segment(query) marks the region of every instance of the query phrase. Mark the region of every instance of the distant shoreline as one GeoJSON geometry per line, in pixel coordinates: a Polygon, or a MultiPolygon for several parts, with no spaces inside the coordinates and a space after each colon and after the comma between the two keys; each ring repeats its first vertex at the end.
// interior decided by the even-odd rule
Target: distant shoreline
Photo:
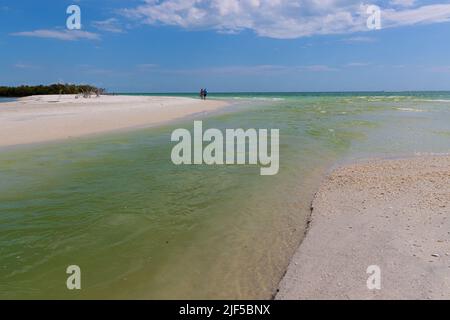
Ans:
{"type": "Polygon", "coordinates": [[[16,98],[23,97],[30,97],[34,95],[54,95],[71,94],[75,94],[87,96],[104,94],[106,90],[102,88],[98,88],[93,86],[84,84],[80,85],[72,84],[55,83],[48,85],[35,85],[5,86],[0,86],[0,97],[16,98]]]}
{"type": "MultiPolygon", "coordinates": [[[[389,91],[378,90],[370,91],[350,91],[344,90],[346,91],[214,91],[213,94],[274,94],[343,94],[341,93],[348,94],[394,94],[399,93],[403,94],[412,93],[450,93],[450,90],[419,90],[389,91]]],[[[196,92],[183,92],[178,92],[113,92],[107,94],[126,95],[165,95],[169,96],[174,95],[186,95],[199,94],[196,92]]]]}
{"type": "Polygon", "coordinates": [[[197,99],[181,97],[107,95],[89,98],[77,98],[73,95],[44,95],[21,98],[11,101],[2,103],[0,110],[0,146],[2,147],[54,141],[71,138],[139,127],[153,126],[158,125],[199,113],[215,111],[228,105],[226,101],[214,100],[201,101],[197,99]]]}

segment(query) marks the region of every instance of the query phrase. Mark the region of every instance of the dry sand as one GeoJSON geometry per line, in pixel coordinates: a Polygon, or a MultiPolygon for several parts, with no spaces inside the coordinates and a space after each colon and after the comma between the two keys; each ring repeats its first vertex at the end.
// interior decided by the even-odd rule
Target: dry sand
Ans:
{"type": "Polygon", "coordinates": [[[48,95],[46,96],[35,96],[19,99],[18,101],[0,104],[0,146],[7,146],[49,141],[100,133],[116,130],[156,125],[195,114],[213,111],[225,106],[227,102],[210,100],[204,101],[195,99],[180,97],[121,96],[105,96],[87,99],[82,98],[76,99],[74,95],[48,95]]]}
{"type": "Polygon", "coordinates": [[[429,156],[399,160],[382,160],[353,165],[338,169],[331,174],[319,190],[313,202],[312,219],[308,233],[293,258],[286,274],[280,285],[276,299],[450,299],[450,156],[434,157],[429,156]],[[369,276],[366,272],[369,265],[378,265],[381,269],[381,290],[369,290],[366,283],[369,276]]]}

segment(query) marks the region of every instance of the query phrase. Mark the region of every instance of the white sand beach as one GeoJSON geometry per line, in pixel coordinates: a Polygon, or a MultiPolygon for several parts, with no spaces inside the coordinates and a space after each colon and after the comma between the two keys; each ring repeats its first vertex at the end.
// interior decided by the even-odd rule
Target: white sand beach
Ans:
{"type": "Polygon", "coordinates": [[[173,120],[195,114],[214,111],[227,105],[225,101],[209,100],[205,101],[181,97],[130,96],[103,96],[87,99],[82,98],[76,99],[74,95],[47,95],[22,98],[17,101],[0,104],[0,146],[9,146],[57,140],[124,129],[158,125],[173,120]]]}
{"type": "Polygon", "coordinates": [[[409,159],[372,161],[348,166],[335,170],[323,184],[314,199],[312,219],[308,233],[293,258],[286,274],[279,287],[277,299],[450,299],[450,157],[446,156],[438,157],[427,156],[409,159]],[[369,290],[366,283],[369,276],[366,272],[369,265],[378,265],[381,269],[381,290],[369,290]]]}

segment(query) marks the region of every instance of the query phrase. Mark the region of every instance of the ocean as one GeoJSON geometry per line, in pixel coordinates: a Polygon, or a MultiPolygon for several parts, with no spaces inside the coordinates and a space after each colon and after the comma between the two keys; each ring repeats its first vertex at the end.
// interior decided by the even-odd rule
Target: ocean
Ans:
{"type": "MultiPolygon", "coordinates": [[[[211,94],[209,98],[229,100],[233,105],[226,110],[201,116],[204,128],[280,129],[280,170],[277,176],[261,176],[257,165],[232,166],[174,166],[170,159],[173,144],[169,138],[175,128],[193,129],[193,117],[164,126],[0,150],[0,298],[52,298],[75,299],[90,298],[161,299],[259,299],[272,297],[292,255],[304,236],[313,195],[328,172],[338,165],[376,157],[403,157],[425,153],[448,154],[450,150],[450,92],[415,92],[381,93],[233,93],[211,94]],[[68,265],[80,265],[82,277],[82,290],[69,291],[66,287],[68,265]]],[[[179,95],[196,97],[196,93],[179,95]]]]}

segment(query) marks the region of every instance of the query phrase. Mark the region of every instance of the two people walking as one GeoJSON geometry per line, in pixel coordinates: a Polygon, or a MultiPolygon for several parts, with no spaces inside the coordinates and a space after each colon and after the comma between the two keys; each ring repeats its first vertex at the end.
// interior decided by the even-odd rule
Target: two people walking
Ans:
{"type": "Polygon", "coordinates": [[[206,89],[202,88],[200,92],[200,97],[202,100],[206,100],[208,93],[206,89]]]}

